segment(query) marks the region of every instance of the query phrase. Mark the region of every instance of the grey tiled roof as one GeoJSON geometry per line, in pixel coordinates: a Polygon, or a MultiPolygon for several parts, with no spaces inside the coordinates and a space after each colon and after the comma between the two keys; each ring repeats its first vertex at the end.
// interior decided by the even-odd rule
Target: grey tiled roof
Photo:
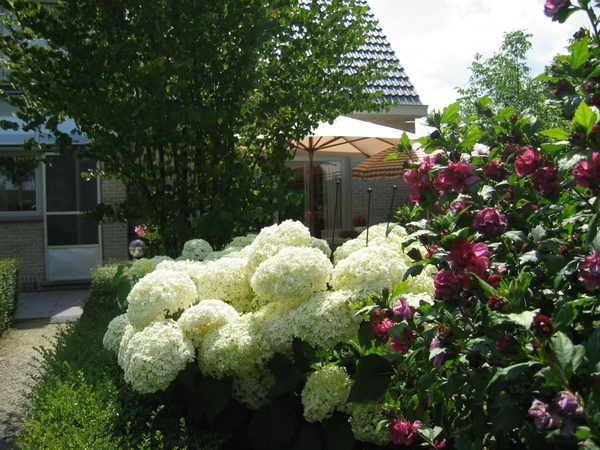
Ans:
{"type": "MultiPolygon", "coordinates": [[[[376,28],[368,38],[366,43],[362,45],[359,51],[351,54],[353,65],[346,70],[352,71],[352,67],[358,67],[369,62],[378,61],[382,61],[387,69],[388,75],[384,78],[368,86],[367,92],[383,91],[383,100],[391,101],[400,105],[423,105],[414,87],[392,48],[387,38],[378,24],[376,28]]],[[[377,21],[376,17],[369,10],[368,19],[373,21],[377,21]]],[[[366,5],[366,1],[361,2],[366,5]]]]}

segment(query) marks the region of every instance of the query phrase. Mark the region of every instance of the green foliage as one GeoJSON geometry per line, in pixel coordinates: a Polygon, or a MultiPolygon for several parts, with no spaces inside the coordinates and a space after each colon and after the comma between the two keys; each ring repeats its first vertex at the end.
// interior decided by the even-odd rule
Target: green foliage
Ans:
{"type": "Polygon", "coordinates": [[[23,92],[22,96],[3,95],[6,101],[20,109],[18,115],[31,129],[42,124],[56,136],[55,150],[66,156],[93,158],[102,164],[97,174],[122,180],[130,189],[127,201],[118,205],[101,205],[87,213],[96,218],[142,223],[160,234],[161,254],[177,257],[187,239],[202,237],[218,249],[228,242],[234,233],[243,233],[270,218],[275,211],[282,211],[291,200],[284,187],[292,175],[285,165],[292,142],[308,134],[321,121],[330,121],[342,114],[385,107],[384,103],[372,101],[378,95],[365,93],[364,86],[384,75],[388,68],[372,62],[348,71],[350,53],[357,50],[374,25],[365,18],[367,7],[357,0],[326,2],[219,0],[208,2],[187,2],[167,0],[142,4],[127,0],[67,2],[51,9],[26,0],[0,2],[6,10],[2,17],[9,32],[0,39],[0,49],[8,58],[9,78],[14,87],[23,92]],[[68,117],[75,120],[75,129],[64,132],[57,127],[68,117]],[[87,136],[92,142],[74,144],[71,131],[87,136]]]}
{"type": "Polygon", "coordinates": [[[17,259],[10,259],[0,260],[0,335],[11,325],[13,316],[14,309],[16,305],[17,296],[18,270],[19,269],[17,259]]]}
{"type": "Polygon", "coordinates": [[[222,448],[222,441],[201,427],[185,421],[180,410],[168,405],[169,399],[165,394],[149,396],[143,396],[135,393],[123,382],[121,370],[116,363],[114,355],[103,348],[102,341],[108,322],[121,312],[115,302],[116,292],[109,284],[116,271],[117,265],[95,268],[91,292],[84,305],[84,310],[80,319],[59,331],[54,349],[40,349],[41,374],[36,380],[31,395],[31,413],[25,420],[25,432],[18,437],[19,448],[32,450],[41,448],[66,449],[92,448],[97,449],[190,449],[214,450],[222,448]]]}
{"type": "MultiPolygon", "coordinates": [[[[394,319],[387,336],[399,338],[398,325],[413,331],[414,344],[397,360],[385,404],[385,427],[393,420],[421,421],[420,437],[431,445],[430,431],[439,428],[438,436],[446,438],[447,448],[597,448],[600,441],[600,406],[598,399],[598,325],[600,321],[597,298],[600,281],[598,235],[599,221],[600,165],[598,62],[600,40],[597,32],[598,20],[589,2],[580,2],[578,7],[566,7],[554,17],[563,22],[571,12],[584,9],[592,21],[592,31],[580,30],[569,47],[569,55],[559,56],[544,82],[552,83],[552,96],[569,122],[543,131],[530,110],[515,97],[500,94],[501,104],[492,96],[477,100],[473,115],[464,117],[457,103],[427,118],[436,131],[419,141],[430,156],[406,172],[416,209],[398,211],[411,235],[406,245],[420,241],[427,251],[410,253],[417,264],[435,266],[435,299],[432,305],[421,304],[408,321],[396,316],[395,310],[378,301],[377,315],[394,319]],[[415,211],[430,211],[429,221],[414,220],[415,211]]],[[[488,67],[503,68],[504,58],[488,61],[490,67],[477,66],[480,76],[505,76],[487,72],[488,67]]],[[[528,47],[518,40],[504,50],[521,58],[528,47]]],[[[375,349],[361,341],[365,349],[377,350],[381,344],[375,341],[375,349]]],[[[373,322],[373,311],[363,310],[373,322]]]]}
{"type": "Polygon", "coordinates": [[[461,107],[465,116],[478,112],[493,111],[509,107],[521,113],[527,113],[534,116],[543,123],[544,129],[561,124],[560,109],[547,101],[548,86],[542,79],[534,78],[530,75],[531,70],[526,63],[526,56],[531,47],[531,35],[521,30],[516,30],[505,34],[499,51],[489,58],[483,60],[483,55],[477,54],[470,67],[471,75],[467,86],[458,89],[462,102],[461,107]],[[488,97],[489,103],[482,107],[478,100],[483,97],[488,97]]]}

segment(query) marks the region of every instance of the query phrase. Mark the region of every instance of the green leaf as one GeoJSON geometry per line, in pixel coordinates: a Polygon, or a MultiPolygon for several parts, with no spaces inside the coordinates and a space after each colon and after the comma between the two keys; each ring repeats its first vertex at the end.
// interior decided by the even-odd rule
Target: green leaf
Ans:
{"type": "Polygon", "coordinates": [[[571,54],[571,63],[573,69],[577,69],[588,60],[589,56],[589,37],[584,37],[584,38],[577,40],[570,46],[571,54]]]}
{"type": "Polygon", "coordinates": [[[589,363],[590,371],[594,372],[598,370],[598,366],[600,362],[600,328],[597,328],[583,345],[585,347],[587,355],[587,359],[589,363]]]}
{"type": "Polygon", "coordinates": [[[354,383],[351,389],[348,400],[350,402],[364,402],[376,400],[382,397],[385,393],[390,385],[391,377],[394,371],[390,363],[384,358],[375,354],[371,354],[364,357],[360,358],[357,372],[353,375],[354,383]]]}
{"type": "Polygon", "coordinates": [[[501,314],[503,313],[494,313],[490,315],[490,319],[493,324],[497,325],[507,323],[515,324],[525,328],[525,329],[529,329],[535,317],[539,313],[539,309],[531,311],[525,311],[521,313],[501,314]]]}
{"type": "Polygon", "coordinates": [[[581,127],[586,130],[586,135],[589,135],[592,130],[594,126],[598,121],[598,118],[596,114],[585,102],[581,102],[578,107],[576,111],[573,119],[573,123],[581,127]]]}
{"type": "Polygon", "coordinates": [[[253,414],[248,427],[248,436],[252,444],[252,448],[258,450],[279,450],[283,448],[287,448],[292,441],[295,434],[296,420],[295,415],[290,405],[282,400],[276,400],[259,409],[253,414]]]}
{"type": "Polygon", "coordinates": [[[577,316],[577,312],[570,302],[562,304],[556,308],[552,317],[552,321],[556,329],[561,330],[571,325],[573,321],[577,316]]]}
{"type": "Polygon", "coordinates": [[[197,395],[208,420],[211,422],[225,409],[231,397],[233,382],[232,378],[217,379],[210,377],[201,377],[196,379],[195,386],[197,395]]]}
{"type": "Polygon", "coordinates": [[[460,109],[460,102],[456,102],[452,104],[445,107],[442,113],[441,120],[442,123],[450,124],[459,122],[460,117],[459,113],[460,109]]]}
{"type": "Polygon", "coordinates": [[[424,266],[419,264],[420,265],[414,265],[408,268],[404,274],[403,278],[403,282],[404,281],[411,276],[416,276],[423,272],[424,266]]]}
{"type": "Polygon", "coordinates": [[[321,439],[317,428],[315,424],[309,423],[302,423],[300,426],[297,438],[291,450],[313,450],[311,449],[320,450],[324,447],[321,439]]]}
{"type": "Polygon", "coordinates": [[[492,388],[495,388],[497,383],[505,383],[515,379],[528,372],[533,367],[542,365],[538,362],[532,361],[527,361],[529,362],[520,363],[506,367],[496,372],[486,387],[486,391],[492,388]]]}
{"type": "Polygon", "coordinates": [[[540,132],[541,135],[549,137],[554,139],[561,140],[568,140],[570,137],[570,132],[562,128],[553,128],[551,129],[545,130],[540,132]]]}
{"type": "Polygon", "coordinates": [[[551,338],[551,342],[554,358],[558,367],[564,375],[568,378],[573,374],[573,364],[574,348],[573,344],[566,334],[558,330],[551,338]]]}

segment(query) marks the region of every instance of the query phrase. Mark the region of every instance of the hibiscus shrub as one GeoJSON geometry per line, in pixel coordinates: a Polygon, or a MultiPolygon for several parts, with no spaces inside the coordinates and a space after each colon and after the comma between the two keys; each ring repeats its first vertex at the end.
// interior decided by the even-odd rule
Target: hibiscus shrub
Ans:
{"type": "Polygon", "coordinates": [[[547,1],[545,14],[563,23],[572,13],[583,9],[593,21],[593,32],[579,30],[569,47],[569,54],[557,57],[547,76],[540,77],[549,85],[551,101],[561,102],[568,127],[541,131],[535,118],[510,108],[492,112],[485,97],[477,103],[477,116],[462,119],[459,102],[427,117],[435,131],[419,141],[429,155],[404,173],[415,206],[398,214],[410,234],[405,244],[422,243],[426,252],[409,252],[415,263],[404,275],[406,281],[431,267],[435,267],[435,301],[412,308],[402,304],[403,285],[365,300],[363,313],[370,317],[370,334],[366,330],[361,341],[364,351],[378,354],[379,369],[382,421],[378,427],[390,430],[396,444],[421,444],[434,448],[553,448],[596,447],[600,442],[600,315],[598,311],[598,287],[600,283],[600,110],[600,39],[595,7],[585,0],[573,5],[568,1],[547,1]],[[428,219],[413,220],[428,210],[428,219]]]}

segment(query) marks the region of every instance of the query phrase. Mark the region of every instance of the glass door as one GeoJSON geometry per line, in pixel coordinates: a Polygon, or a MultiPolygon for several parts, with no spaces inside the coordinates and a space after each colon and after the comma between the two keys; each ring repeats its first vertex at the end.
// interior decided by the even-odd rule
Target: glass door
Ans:
{"type": "Polygon", "coordinates": [[[58,157],[47,157],[45,167],[45,201],[46,243],[47,247],[46,256],[47,281],[74,280],[84,280],[91,279],[91,270],[101,260],[100,245],[100,231],[98,222],[84,219],[80,211],[98,204],[99,182],[95,178],[89,181],[82,178],[81,173],[96,168],[96,163],[91,160],[82,160],[78,161],[64,160],[58,157]]]}
{"type": "Polygon", "coordinates": [[[287,165],[294,171],[295,179],[287,186],[291,191],[303,194],[303,202],[296,206],[290,205],[281,220],[291,219],[302,221],[310,230],[312,222],[312,235],[321,238],[324,229],[331,229],[333,225],[334,211],[337,205],[336,228],[340,229],[342,213],[342,191],[337,187],[337,183],[342,177],[342,163],[338,161],[315,161],[312,172],[313,179],[311,180],[309,162],[301,161],[293,161],[287,165]],[[311,192],[312,190],[314,210],[311,210],[311,192]],[[336,190],[338,199],[336,206],[336,190]],[[311,216],[315,217],[311,223],[311,216]]]}

